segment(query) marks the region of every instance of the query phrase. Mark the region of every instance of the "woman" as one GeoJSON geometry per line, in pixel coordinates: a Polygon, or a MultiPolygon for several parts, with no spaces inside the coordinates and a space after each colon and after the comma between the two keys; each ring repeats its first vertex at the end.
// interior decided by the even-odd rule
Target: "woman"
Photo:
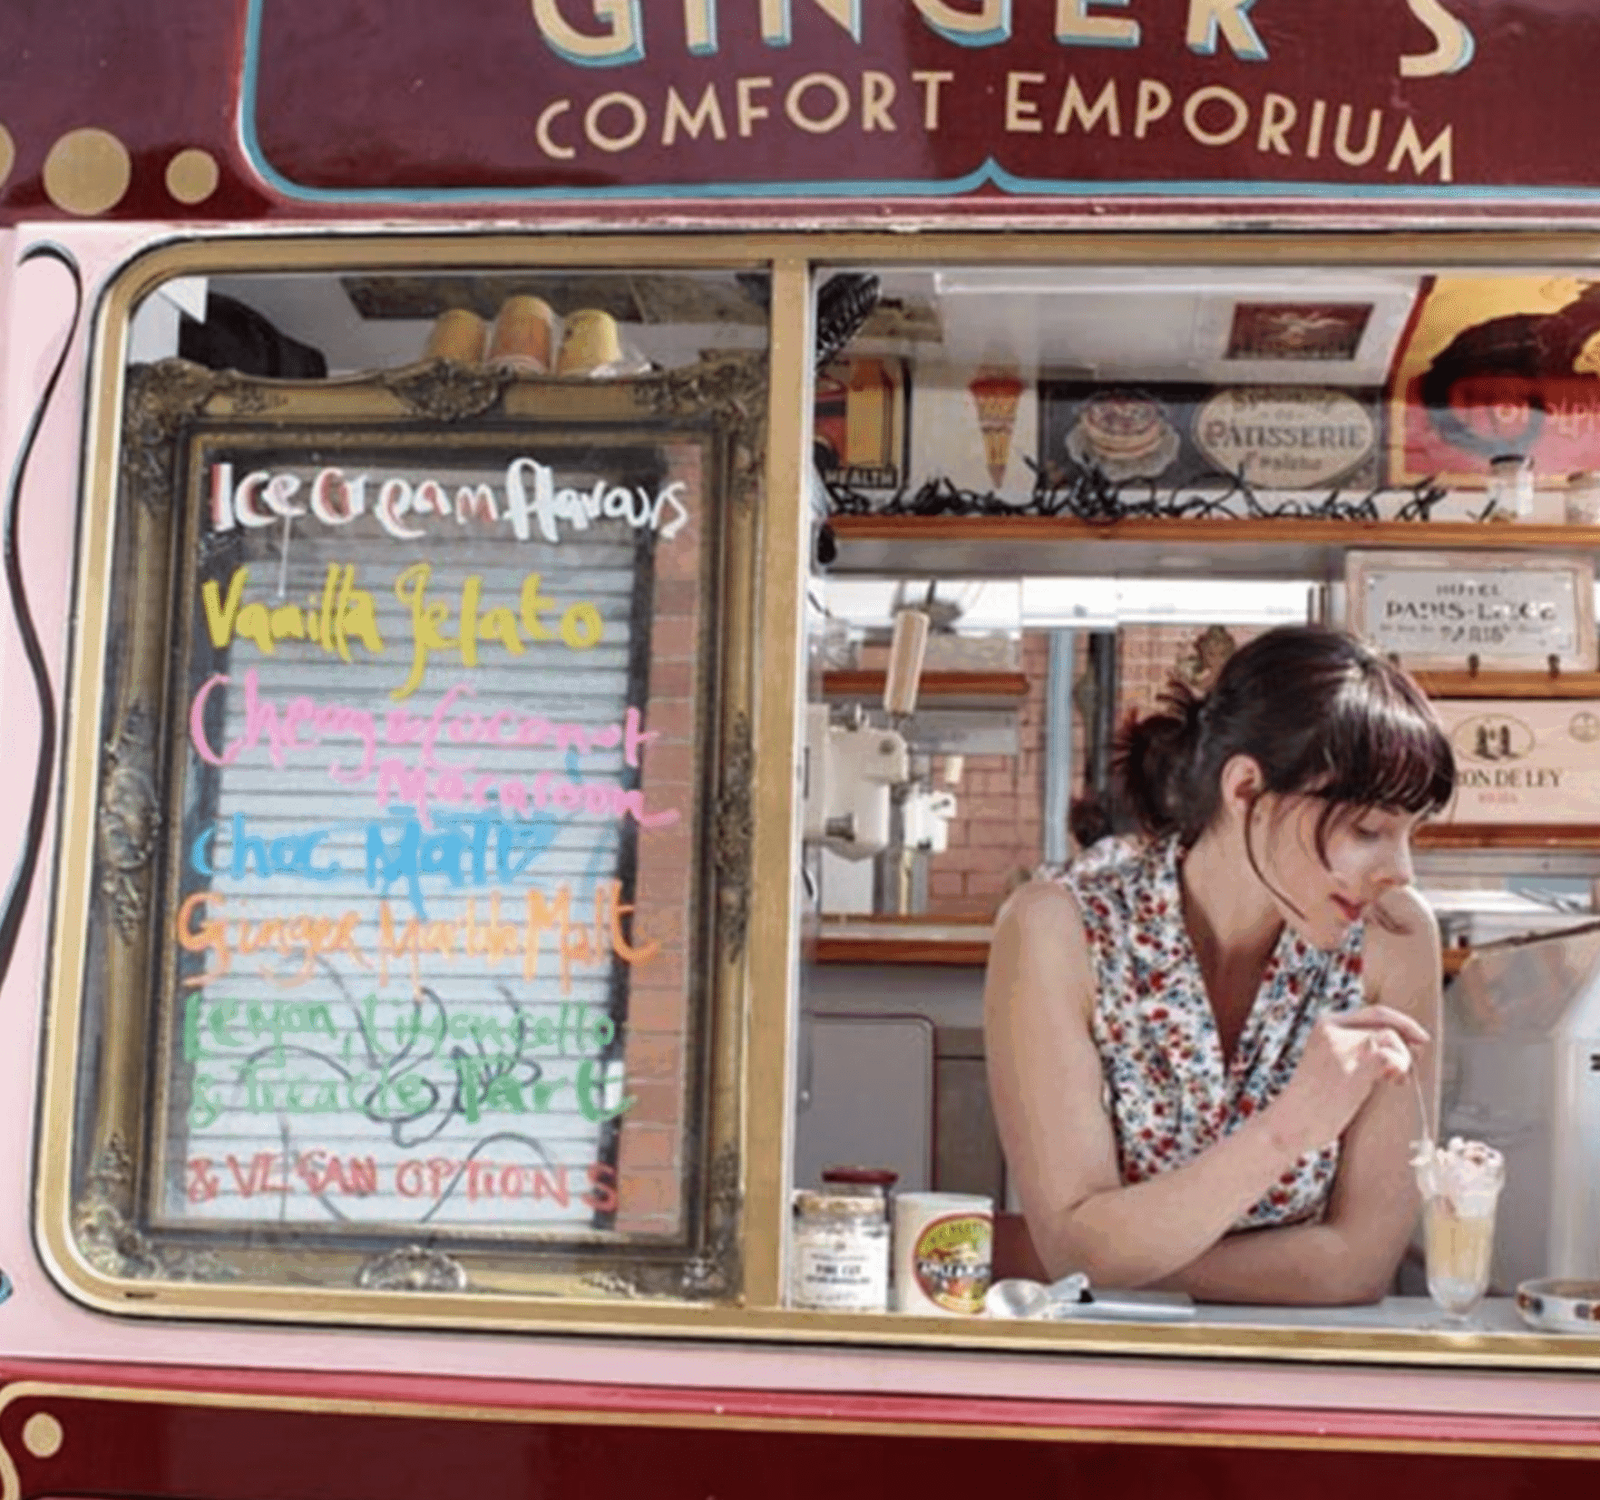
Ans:
{"type": "Polygon", "coordinates": [[[1134,725],[1119,748],[1120,781],[1149,838],[1116,859],[1019,889],[996,921],[985,995],[990,1082],[1002,1140],[1035,1245],[1053,1277],[1080,1270],[1101,1286],[1174,1286],[1204,1300],[1328,1304],[1372,1301],[1384,1295],[1413,1227],[1418,1206],[1407,1145],[1420,1134],[1418,1077],[1431,1101],[1436,1087],[1440,973],[1436,923],[1411,887],[1409,841],[1419,821],[1446,805],[1455,787],[1451,749],[1420,690],[1397,668],[1338,631],[1288,626],[1259,636],[1232,656],[1203,700],[1175,684],[1161,713],[1134,725]]]}

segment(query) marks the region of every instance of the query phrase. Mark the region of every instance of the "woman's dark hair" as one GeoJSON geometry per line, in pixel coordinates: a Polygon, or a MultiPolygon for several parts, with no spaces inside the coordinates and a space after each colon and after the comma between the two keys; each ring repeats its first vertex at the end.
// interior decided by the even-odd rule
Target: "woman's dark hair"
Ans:
{"type": "Polygon", "coordinates": [[[1221,802],[1221,770],[1233,755],[1251,756],[1261,768],[1265,791],[1281,794],[1313,793],[1325,802],[1316,830],[1317,851],[1326,859],[1326,835],[1336,818],[1362,807],[1415,813],[1439,811],[1449,802],[1455,787],[1454,757],[1444,731],[1419,687],[1400,668],[1343,632],[1321,627],[1277,627],[1250,641],[1229,658],[1204,698],[1175,679],[1162,694],[1162,710],[1130,725],[1118,739],[1114,764],[1127,804],[1148,834],[1177,834],[1186,847],[1211,823],[1221,802]]]}

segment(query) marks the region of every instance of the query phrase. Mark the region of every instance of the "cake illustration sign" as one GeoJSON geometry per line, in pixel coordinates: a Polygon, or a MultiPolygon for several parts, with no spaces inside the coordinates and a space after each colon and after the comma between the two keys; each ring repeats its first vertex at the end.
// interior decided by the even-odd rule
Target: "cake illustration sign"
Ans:
{"type": "Polygon", "coordinates": [[[1164,489],[1227,489],[1241,481],[1263,490],[1297,489],[1324,484],[1370,485],[1377,480],[1379,391],[1312,387],[1216,387],[1191,383],[1102,386],[1084,382],[1048,381],[1041,384],[1040,461],[1046,475],[1059,482],[1075,470],[1095,472],[1114,484],[1157,484],[1164,489]]]}
{"type": "Polygon", "coordinates": [[[1180,438],[1163,405],[1144,392],[1107,392],[1085,402],[1066,440],[1067,453],[1082,467],[1096,469],[1114,481],[1155,478],[1170,466],[1179,452],[1180,438]]]}

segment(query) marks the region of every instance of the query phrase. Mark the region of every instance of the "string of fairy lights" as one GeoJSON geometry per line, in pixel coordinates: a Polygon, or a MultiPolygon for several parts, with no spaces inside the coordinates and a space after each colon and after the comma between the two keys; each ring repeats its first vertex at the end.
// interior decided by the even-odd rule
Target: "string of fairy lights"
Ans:
{"type": "MultiPolygon", "coordinates": [[[[1325,493],[1274,493],[1268,500],[1241,474],[1214,473],[1168,489],[1149,479],[1110,480],[1100,469],[1069,462],[1046,470],[1030,461],[1035,483],[1026,498],[966,488],[943,476],[929,479],[913,489],[868,492],[823,475],[831,513],[838,516],[987,517],[1023,516],[1066,519],[1106,525],[1130,519],[1279,519],[1372,522],[1383,520],[1427,522],[1449,492],[1429,478],[1404,486],[1379,486],[1357,491],[1336,488],[1325,493]]],[[[1475,519],[1487,520],[1495,505],[1492,499],[1475,519]]]]}

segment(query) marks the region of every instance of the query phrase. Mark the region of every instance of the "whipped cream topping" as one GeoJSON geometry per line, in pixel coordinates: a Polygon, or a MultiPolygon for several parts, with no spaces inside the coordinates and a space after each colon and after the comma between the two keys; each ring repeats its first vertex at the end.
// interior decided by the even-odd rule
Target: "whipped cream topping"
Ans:
{"type": "Polygon", "coordinates": [[[1455,1136],[1442,1146],[1428,1140],[1414,1143],[1411,1165],[1416,1169],[1418,1185],[1425,1198],[1447,1200],[1453,1212],[1462,1216],[1492,1213],[1506,1173],[1503,1154],[1486,1143],[1455,1136]]]}

